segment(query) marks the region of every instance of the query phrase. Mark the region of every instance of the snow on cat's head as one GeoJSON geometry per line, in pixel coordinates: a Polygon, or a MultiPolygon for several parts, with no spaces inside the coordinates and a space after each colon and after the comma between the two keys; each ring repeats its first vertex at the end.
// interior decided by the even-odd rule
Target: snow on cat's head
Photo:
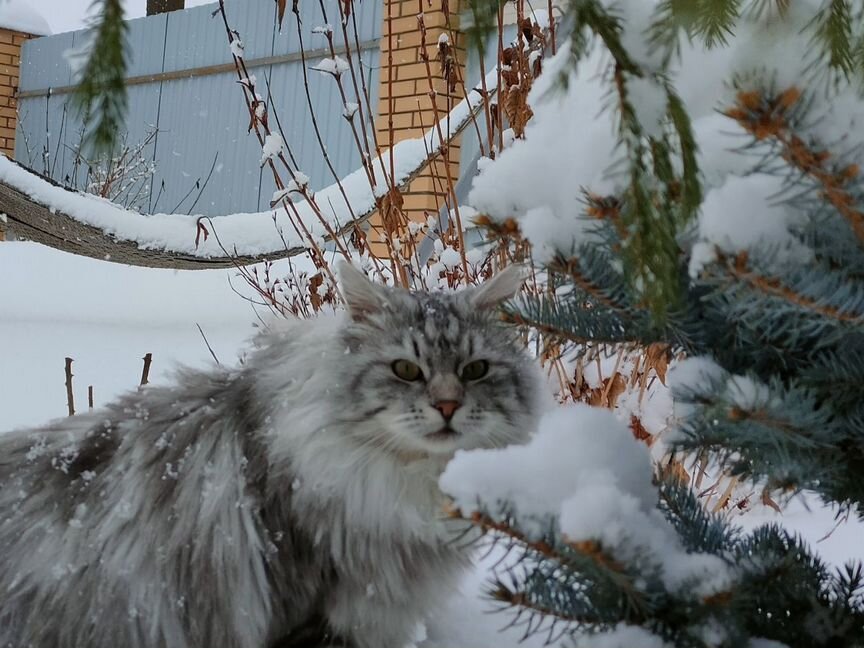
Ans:
{"type": "Polygon", "coordinates": [[[355,432],[362,441],[407,458],[419,455],[448,457],[457,449],[498,447],[525,440],[533,428],[539,405],[538,382],[533,361],[526,355],[513,328],[503,326],[496,311],[499,304],[517,293],[522,280],[520,269],[510,267],[479,287],[452,293],[412,292],[398,288],[388,288],[372,283],[361,273],[346,263],[340,267],[341,288],[351,318],[342,333],[346,347],[342,380],[355,402],[361,404],[355,432]]]}

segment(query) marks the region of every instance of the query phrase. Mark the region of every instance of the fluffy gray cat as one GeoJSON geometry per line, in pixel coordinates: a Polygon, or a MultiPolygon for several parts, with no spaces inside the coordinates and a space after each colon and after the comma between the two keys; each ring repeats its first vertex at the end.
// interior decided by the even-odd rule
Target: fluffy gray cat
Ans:
{"type": "Polygon", "coordinates": [[[442,513],[437,478],[456,449],[502,446],[527,439],[538,408],[537,376],[511,330],[500,326],[495,307],[519,288],[519,271],[506,271],[480,287],[451,294],[414,293],[376,286],[347,264],[340,272],[348,313],[292,323],[262,334],[247,362],[239,368],[181,372],[173,387],[152,387],[128,394],[101,411],[56,421],[46,427],[0,434],[0,647],[9,648],[260,648],[277,645],[347,645],[359,648],[404,648],[418,622],[446,598],[467,561],[442,513]]]}

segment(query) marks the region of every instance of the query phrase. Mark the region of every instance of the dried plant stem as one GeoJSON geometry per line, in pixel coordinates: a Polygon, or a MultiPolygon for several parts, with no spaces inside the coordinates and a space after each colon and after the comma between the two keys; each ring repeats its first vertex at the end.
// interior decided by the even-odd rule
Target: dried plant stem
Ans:
{"type": "Polygon", "coordinates": [[[321,152],[325,162],[338,187],[343,198],[352,220],[356,220],[353,208],[342,184],[341,178],[336,172],[326,146],[323,141],[314,107],[312,102],[310,89],[308,83],[308,74],[306,66],[305,46],[303,40],[299,10],[299,5],[295,3],[293,11],[295,13],[301,56],[301,67],[304,83],[304,91],[310,112],[310,117],[314,132],[321,152]]]}
{"type": "MultiPolygon", "coordinates": [[[[394,157],[392,154],[392,148],[394,144],[394,130],[393,115],[395,108],[395,100],[393,92],[393,75],[394,71],[393,62],[393,14],[394,2],[387,2],[387,37],[388,41],[387,62],[388,114],[388,134],[391,151],[389,162],[390,167],[389,172],[391,179],[395,178],[394,163],[394,157]]],[[[420,0],[420,11],[422,16],[422,0],[420,0]]]]}
{"type": "Polygon", "coordinates": [[[734,476],[730,478],[726,488],[721,496],[712,509],[712,513],[717,513],[726,506],[730,499],[733,491],[739,481],[738,477],[734,476]]]}
{"type": "Polygon", "coordinates": [[[555,358],[550,362],[552,370],[554,370],[559,383],[559,387],[561,391],[562,396],[570,390],[567,387],[568,383],[566,370],[565,370],[560,358],[555,358]]]}
{"type": "MultiPolygon", "coordinates": [[[[466,285],[469,281],[468,267],[465,246],[463,227],[450,166],[449,147],[443,136],[436,101],[437,93],[434,87],[426,40],[427,32],[423,11],[423,0],[418,0],[418,8],[419,12],[417,18],[421,34],[420,55],[425,65],[429,84],[429,92],[435,123],[435,128],[439,139],[441,155],[444,165],[448,188],[448,192],[452,199],[452,207],[456,220],[460,257],[466,285]]],[[[449,122],[447,126],[449,136],[449,122]]]]}
{"type": "Polygon", "coordinates": [[[617,355],[616,361],[607,384],[604,389],[602,396],[604,402],[608,404],[609,403],[608,398],[610,391],[615,381],[614,379],[617,373],[624,354],[625,349],[621,348],[617,355]]]}
{"type": "MultiPolygon", "coordinates": [[[[494,129],[489,98],[490,97],[486,81],[486,67],[483,52],[478,52],[478,56],[480,68],[481,85],[483,97],[484,110],[487,132],[487,141],[489,152],[489,157],[494,160],[496,157],[496,151],[494,141],[494,129]]],[[[484,154],[483,148],[481,142],[480,155],[484,154]]]]}
{"type": "MultiPolygon", "coordinates": [[[[462,66],[455,64],[454,69],[458,84],[467,103],[471,115],[471,119],[476,133],[480,156],[485,156],[485,149],[476,114],[471,105],[469,99],[470,94],[465,82],[462,66]]],[[[487,120],[487,127],[489,124],[488,118],[489,114],[488,108],[489,104],[485,75],[485,62],[480,56],[479,58],[481,69],[481,88],[483,93],[482,100],[487,120]]],[[[459,32],[452,26],[449,11],[445,18],[449,41],[456,52],[456,45],[459,32]]],[[[491,140],[489,144],[491,147],[491,140]]]]}
{"type": "Polygon", "coordinates": [[[502,63],[504,59],[504,45],[503,41],[504,27],[504,19],[503,15],[504,9],[504,3],[498,3],[498,55],[497,76],[498,100],[496,103],[496,121],[498,128],[498,150],[502,151],[504,147],[503,140],[503,109],[501,105],[501,100],[505,96],[502,90],[502,63]]]}
{"type": "MultiPolygon", "coordinates": [[[[369,148],[369,140],[366,123],[366,113],[372,113],[368,94],[364,91],[362,95],[357,80],[357,73],[352,63],[349,68],[354,94],[358,108],[358,113],[363,145],[360,151],[364,164],[367,168],[372,186],[376,185],[374,170],[371,166],[371,152],[369,148]]],[[[341,29],[344,49],[350,63],[352,51],[348,33],[347,21],[344,12],[344,6],[341,2],[336,4],[339,8],[341,29]]],[[[358,60],[362,69],[362,52],[358,47],[357,52],[358,60]]],[[[321,4],[323,12],[324,8],[322,0],[321,4]]],[[[361,81],[363,81],[361,68],[361,81]]],[[[377,137],[375,144],[377,150],[377,137]]]]}
{"type": "Polygon", "coordinates": [[[697,456],[697,463],[698,467],[694,483],[694,487],[697,491],[700,489],[707,472],[706,470],[708,459],[707,453],[703,448],[697,456]]]}
{"type": "MultiPolygon", "coordinates": [[[[370,130],[375,147],[375,152],[389,191],[394,188],[393,183],[395,180],[387,176],[384,166],[382,154],[382,150],[374,123],[372,123],[372,116],[375,112],[371,105],[370,93],[366,84],[366,80],[362,73],[359,74],[363,97],[366,103],[367,109],[367,114],[370,121],[370,130]]],[[[357,52],[361,51],[360,46],[356,20],[356,12],[352,11],[351,18],[353,30],[355,49],[357,52]]],[[[342,3],[336,3],[339,7],[343,26],[347,25],[347,21],[343,9],[342,3]]],[[[352,65],[352,79],[354,78],[352,65]]],[[[364,126],[364,139],[365,137],[365,124],[364,126]]],[[[342,27],[344,32],[347,27],[342,27]]],[[[355,92],[356,90],[356,79],[355,81],[355,92]]],[[[347,33],[345,37],[347,41],[347,33]]]]}
{"type": "MultiPolygon", "coordinates": [[[[313,252],[313,259],[328,275],[333,285],[336,285],[335,279],[316,241],[302,222],[295,206],[291,202],[290,207],[294,212],[295,218],[291,218],[286,202],[290,202],[283,200],[283,207],[295,228],[303,231],[313,252]]],[[[231,53],[236,71],[250,116],[254,114],[253,102],[256,98],[254,86],[251,81],[243,59],[231,53]]],[[[264,145],[265,135],[271,135],[269,127],[257,119],[253,121],[255,133],[260,145],[264,145]]],[[[229,43],[234,40],[234,33],[230,27],[224,5],[224,0],[219,0],[219,7],[218,12],[221,16],[229,43]]],[[[267,161],[278,187],[284,189],[285,186],[272,159],[267,161]]],[[[304,191],[303,195],[321,221],[325,222],[316,203],[310,198],[309,193],[304,191]]],[[[280,153],[279,158],[289,171],[296,184],[296,176],[284,156],[280,153]]],[[[340,180],[336,180],[350,212],[351,207],[340,180]]],[[[305,79],[306,75],[305,58],[304,54],[302,67],[305,79]]],[[[333,240],[338,246],[339,242],[334,236],[333,240]]],[[[329,223],[327,227],[329,232],[329,223]]]]}
{"type": "Polygon", "coordinates": [[[73,359],[69,357],[65,357],[65,381],[67,400],[68,416],[75,416],[73,385],[72,380],[73,376],[72,371],[72,367],[73,359]]]}

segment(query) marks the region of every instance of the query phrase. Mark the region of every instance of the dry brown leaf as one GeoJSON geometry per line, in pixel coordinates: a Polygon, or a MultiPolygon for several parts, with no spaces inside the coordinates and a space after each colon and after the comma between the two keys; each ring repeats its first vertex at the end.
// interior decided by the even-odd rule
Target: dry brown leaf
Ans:
{"type": "Polygon", "coordinates": [[[780,506],[772,499],[769,492],[767,488],[762,491],[761,498],[761,503],[773,509],[778,513],[782,513],[780,506]]]}
{"type": "Polygon", "coordinates": [[[542,74],[542,57],[538,57],[534,60],[531,71],[532,77],[536,79],[538,77],[542,74]]]}
{"type": "Polygon", "coordinates": [[[653,343],[647,347],[645,354],[645,372],[653,368],[661,383],[666,387],[666,377],[670,355],[670,348],[668,344],[662,343],[653,343]]]}
{"type": "Polygon", "coordinates": [[[203,225],[202,221],[203,217],[199,218],[196,224],[196,230],[195,245],[197,250],[202,234],[204,239],[205,243],[209,236],[209,232],[207,228],[203,225]]]}
{"type": "Polygon", "coordinates": [[[394,186],[385,194],[379,198],[378,205],[385,231],[389,237],[398,234],[403,217],[403,213],[402,208],[404,203],[404,199],[402,194],[398,187],[394,186]]]}
{"type": "Polygon", "coordinates": [[[661,476],[665,479],[673,479],[683,484],[688,484],[690,481],[690,477],[683,464],[679,461],[673,459],[663,464],[661,471],[661,476]]]}
{"type": "Polygon", "coordinates": [[[531,19],[526,17],[520,21],[520,29],[523,36],[530,45],[534,37],[534,32],[532,23],[531,19]]]}
{"type": "Polygon", "coordinates": [[[654,436],[649,433],[643,425],[638,417],[631,414],[629,428],[630,426],[631,431],[636,439],[645,442],[650,447],[654,442],[654,436]]]}
{"type": "Polygon", "coordinates": [[[534,46],[542,52],[545,50],[547,42],[546,41],[546,36],[543,30],[538,23],[534,22],[532,29],[533,37],[539,42],[534,46]]]}
{"type": "Polygon", "coordinates": [[[504,110],[515,136],[518,138],[523,137],[526,124],[533,116],[533,112],[527,103],[527,98],[530,87],[530,83],[524,83],[520,86],[514,85],[509,88],[504,105],[504,110]]]}
{"type": "Polygon", "coordinates": [[[276,0],[277,6],[277,13],[278,27],[281,32],[283,20],[286,9],[286,0],[276,0]]]}
{"type": "Polygon", "coordinates": [[[440,40],[438,46],[438,58],[442,79],[447,83],[448,92],[452,94],[456,91],[457,80],[456,63],[453,53],[453,47],[448,40],[440,40]]]}
{"type": "Polygon", "coordinates": [[[253,99],[249,105],[250,121],[247,131],[248,133],[260,123],[266,130],[268,126],[267,106],[265,101],[256,99],[253,99]],[[261,109],[261,113],[259,117],[259,107],[261,109]]]}
{"type": "Polygon", "coordinates": [[[320,272],[309,278],[309,299],[314,311],[318,312],[323,304],[323,301],[317,290],[324,282],[323,274],[320,272]]]}
{"type": "Polygon", "coordinates": [[[606,393],[607,406],[611,409],[615,407],[619,397],[626,389],[626,379],[621,374],[616,372],[611,379],[611,385],[607,384],[606,393]]]}
{"type": "Polygon", "coordinates": [[[730,501],[733,492],[739,481],[739,478],[733,476],[729,480],[727,487],[711,511],[715,513],[727,507],[730,501]]]}
{"type": "Polygon", "coordinates": [[[626,379],[619,373],[615,373],[612,377],[603,380],[602,385],[594,389],[587,390],[585,402],[593,406],[614,409],[620,396],[626,389],[626,379]]]}

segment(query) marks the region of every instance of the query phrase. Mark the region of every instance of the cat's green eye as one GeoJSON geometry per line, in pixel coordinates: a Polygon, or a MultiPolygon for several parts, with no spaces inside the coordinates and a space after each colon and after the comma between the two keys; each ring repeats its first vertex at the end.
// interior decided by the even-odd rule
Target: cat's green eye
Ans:
{"type": "Polygon", "coordinates": [[[400,379],[411,382],[421,379],[423,375],[421,368],[416,364],[410,361],[402,359],[394,361],[391,366],[394,373],[400,379]]]}
{"type": "Polygon", "coordinates": [[[471,381],[481,379],[488,373],[489,367],[488,361],[484,360],[476,360],[469,363],[462,369],[461,376],[462,379],[471,381]]]}

